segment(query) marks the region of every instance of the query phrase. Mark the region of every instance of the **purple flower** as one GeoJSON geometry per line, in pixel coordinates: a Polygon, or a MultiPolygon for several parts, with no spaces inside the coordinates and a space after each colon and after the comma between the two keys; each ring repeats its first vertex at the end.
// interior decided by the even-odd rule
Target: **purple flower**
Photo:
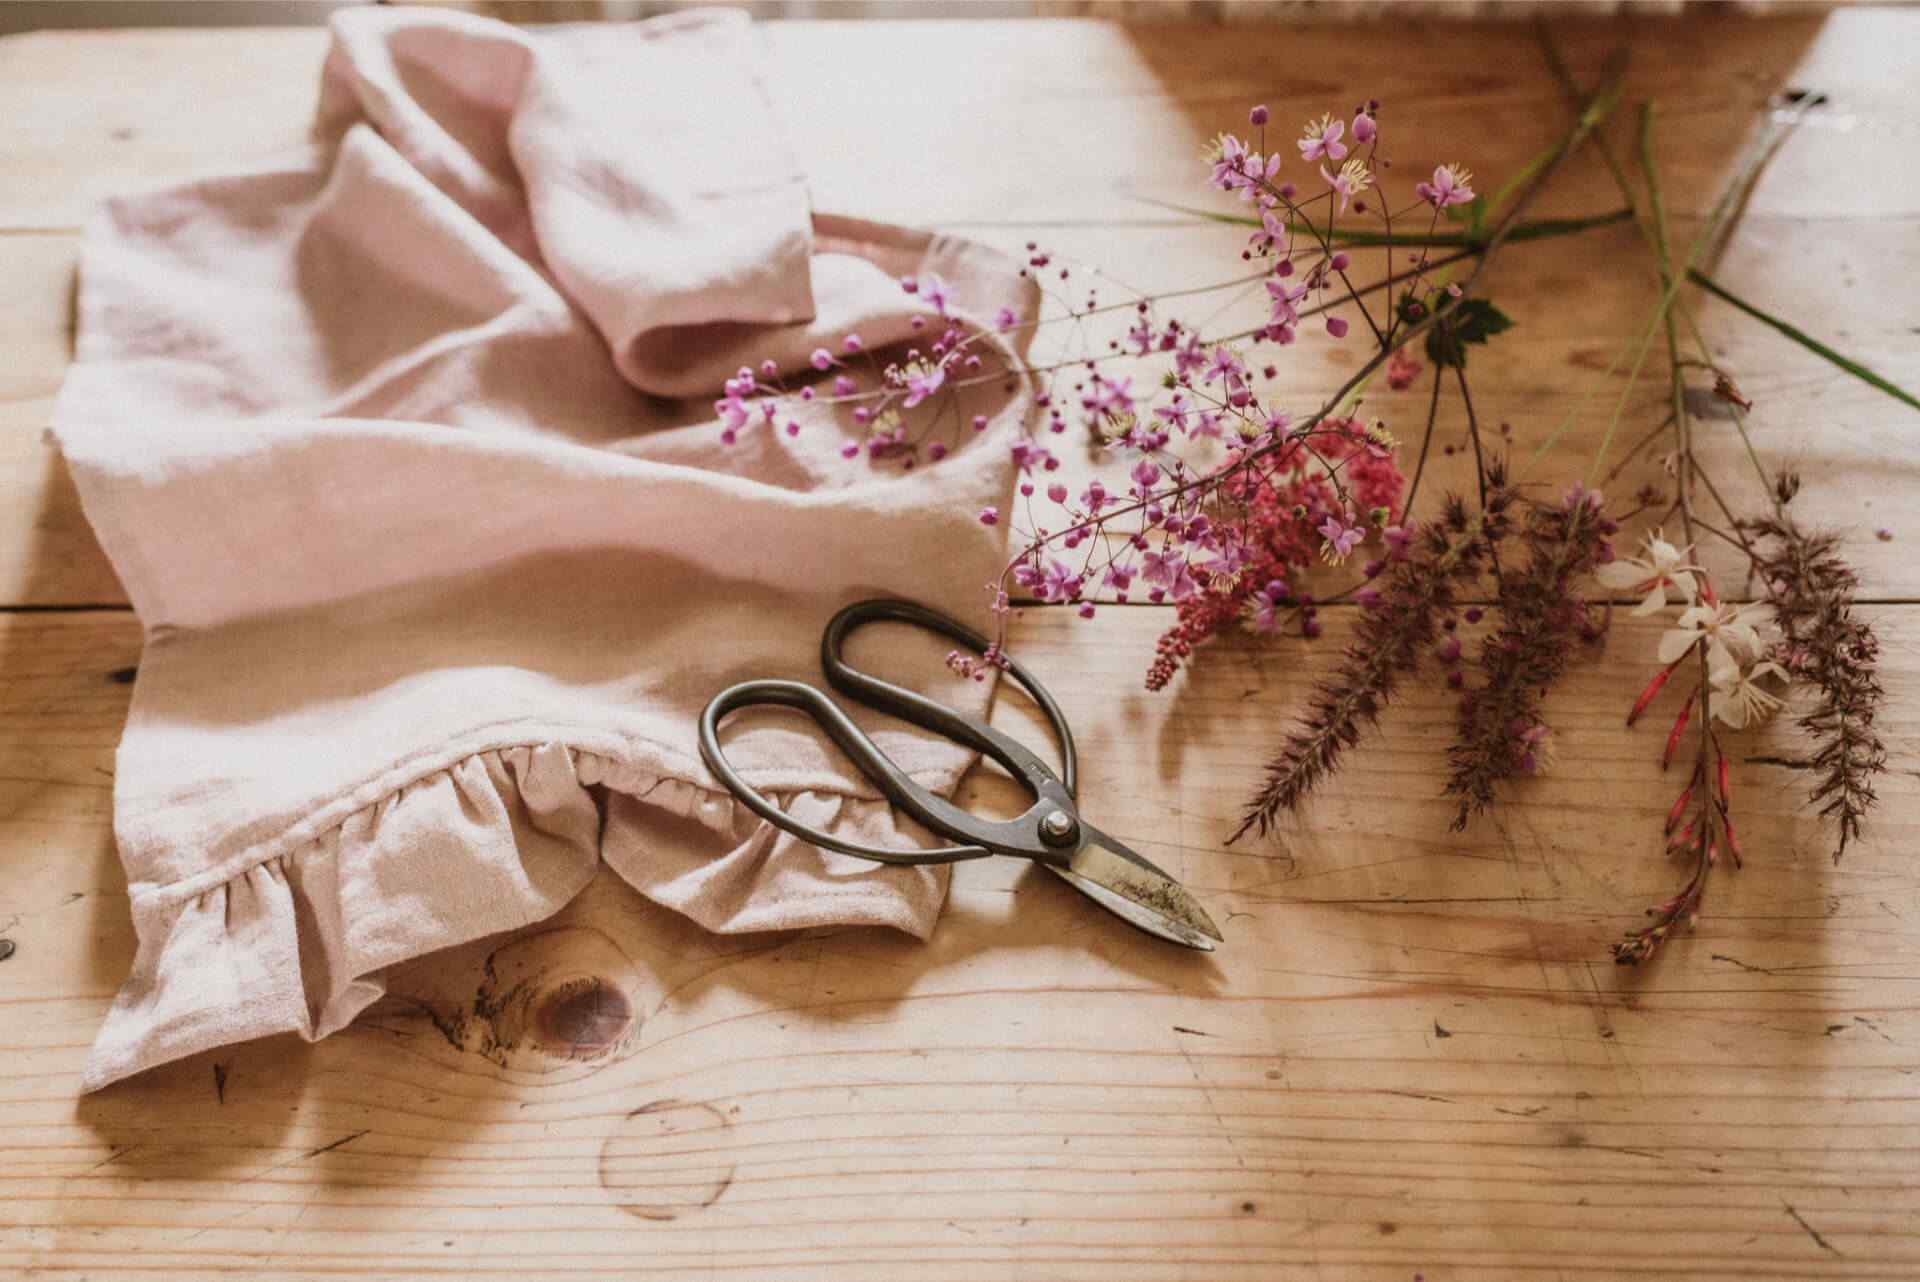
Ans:
{"type": "Polygon", "coordinates": [[[1356,115],[1352,123],[1352,135],[1356,143],[1364,145],[1370,143],[1377,135],[1377,123],[1372,115],[1362,109],[1356,115]]]}
{"type": "Polygon", "coordinates": [[[1151,353],[1155,345],[1156,337],[1147,318],[1142,316],[1135,325],[1127,331],[1127,340],[1134,350],[1134,354],[1143,356],[1151,353]]]}
{"type": "Polygon", "coordinates": [[[1279,279],[1270,277],[1265,282],[1265,287],[1270,296],[1271,304],[1270,321],[1276,325],[1294,325],[1299,319],[1296,304],[1305,298],[1308,292],[1306,284],[1290,285],[1279,279]]]}
{"type": "Polygon", "coordinates": [[[1340,210],[1345,211],[1351,198],[1366,190],[1371,182],[1371,175],[1362,161],[1357,158],[1343,164],[1337,174],[1329,172],[1325,166],[1320,167],[1319,173],[1340,200],[1340,210]]]}
{"type": "Polygon", "coordinates": [[[1364,536],[1364,530],[1357,526],[1346,525],[1338,514],[1330,514],[1317,529],[1325,541],[1322,548],[1322,554],[1329,562],[1336,563],[1345,560],[1364,536]]]}
{"type": "Polygon", "coordinates": [[[937,392],[945,380],[945,369],[943,365],[933,364],[921,364],[909,369],[906,381],[907,396],[903,404],[905,408],[912,408],[937,392]]]}
{"type": "Polygon", "coordinates": [[[1078,595],[1081,587],[1081,579],[1068,565],[1056,558],[1050,558],[1043,580],[1037,585],[1037,595],[1048,601],[1066,601],[1078,595]]]}
{"type": "Polygon", "coordinates": [[[1203,350],[1197,334],[1189,332],[1185,344],[1173,349],[1176,377],[1185,377],[1205,367],[1207,363],[1207,355],[1203,350]]]}
{"type": "Polygon", "coordinates": [[[1463,167],[1456,165],[1442,165],[1434,169],[1432,183],[1423,182],[1416,185],[1415,195],[1438,208],[1470,202],[1476,196],[1470,185],[1471,173],[1463,167]]]}
{"type": "Polygon", "coordinates": [[[1014,328],[1018,321],[1016,313],[1009,307],[1002,307],[996,315],[995,321],[996,329],[1004,331],[1014,328]]]}
{"type": "Polygon", "coordinates": [[[978,519],[981,524],[987,526],[996,526],[999,521],[999,514],[997,508],[993,506],[988,506],[981,509],[978,515],[978,519]]]}
{"type": "Polygon", "coordinates": [[[1231,135],[1222,133],[1216,141],[1217,150],[1209,180],[1210,184],[1225,190],[1232,190],[1238,181],[1243,166],[1249,154],[1245,143],[1231,135]]]}
{"type": "Polygon", "coordinates": [[[1308,123],[1298,144],[1303,160],[1309,162],[1325,158],[1334,162],[1342,161],[1348,155],[1348,148],[1340,141],[1345,132],[1345,122],[1335,120],[1329,115],[1324,115],[1317,121],[1308,123]]]}
{"type": "Polygon", "coordinates": [[[1134,483],[1133,492],[1142,496],[1146,495],[1161,478],[1161,469],[1150,460],[1140,459],[1132,469],[1130,475],[1134,483]]]}
{"type": "Polygon", "coordinates": [[[1058,466],[1057,461],[1046,448],[1022,439],[1014,442],[1009,446],[1010,455],[1019,472],[1024,475],[1031,475],[1036,465],[1046,470],[1053,470],[1058,466]]]}
{"type": "Polygon", "coordinates": [[[935,308],[942,317],[947,316],[947,305],[951,297],[950,288],[939,275],[930,274],[920,284],[920,292],[922,297],[935,308]]]}
{"type": "Polygon", "coordinates": [[[1129,391],[1131,378],[1107,379],[1097,374],[1091,378],[1091,389],[1082,400],[1083,407],[1091,413],[1119,415],[1131,412],[1135,402],[1129,391]]]}
{"type": "Polygon", "coordinates": [[[1269,109],[1264,105],[1257,105],[1251,109],[1249,116],[1250,123],[1256,127],[1264,126],[1270,118],[1269,109]]]}

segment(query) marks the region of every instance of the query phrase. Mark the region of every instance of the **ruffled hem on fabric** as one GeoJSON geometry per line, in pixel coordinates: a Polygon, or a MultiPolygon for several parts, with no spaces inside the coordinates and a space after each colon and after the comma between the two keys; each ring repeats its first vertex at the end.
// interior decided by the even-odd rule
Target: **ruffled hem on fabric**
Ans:
{"type": "MultiPolygon", "coordinates": [[[[403,961],[549,918],[587,886],[602,859],[639,892],[721,933],[831,925],[884,925],[927,938],[945,895],[946,868],[892,868],[813,849],[754,817],[727,794],[645,771],[610,756],[551,742],[479,750],[397,788],[295,848],[247,864],[224,881],[183,894],[150,884],[134,887],[131,906],[140,944],[135,963],[100,1032],[82,1079],[85,1092],[210,1047],[291,1031],[312,1042],[339,1030],[385,993],[383,971],[403,961]],[[733,843],[716,857],[713,835],[733,843]]],[[[885,801],[816,790],[769,791],[784,810],[810,825],[849,840],[900,847],[914,844],[885,801]]]]}

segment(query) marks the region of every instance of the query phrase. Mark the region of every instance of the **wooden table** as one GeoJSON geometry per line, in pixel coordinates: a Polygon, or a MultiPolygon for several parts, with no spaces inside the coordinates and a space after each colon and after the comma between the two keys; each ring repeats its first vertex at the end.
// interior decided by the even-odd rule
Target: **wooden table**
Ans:
{"type": "MultiPolygon", "coordinates": [[[[1920,796],[1912,768],[1920,678],[1920,417],[1718,306],[1701,307],[1714,346],[1745,373],[1761,449],[1806,474],[1806,515],[1844,528],[1884,641],[1892,772],[1867,838],[1837,867],[1794,773],[1748,763],[1735,774],[1748,866],[1715,878],[1701,923],[1640,972],[1612,968],[1606,946],[1679,883],[1655,838],[1669,796],[1650,731],[1623,732],[1622,710],[1647,671],[1655,625],[1624,621],[1552,698],[1563,764],[1466,835],[1448,835],[1437,783],[1453,705],[1436,680],[1408,694],[1370,746],[1277,844],[1222,848],[1260,760],[1350,625],[1336,609],[1322,643],[1222,644],[1165,696],[1139,689],[1164,611],[1110,608],[1092,625],[1030,608],[1014,637],[1082,730],[1087,810],[1203,892],[1230,941],[1213,959],[1176,953],[1114,925],[1064,887],[1004,860],[961,868],[937,938],[925,946],[879,931],[709,938],[604,877],[554,921],[402,968],[386,1001],[335,1038],[236,1045],[79,1099],[79,1065],[134,948],[110,824],[113,759],[141,641],[43,429],[69,353],[77,227],[97,194],[240,164],[300,139],[314,100],[321,32],[39,34],[0,42],[0,727],[0,931],[18,950],[0,968],[0,1274],[42,1277],[707,1277],[733,1279],[1548,1279],[1920,1277],[1920,796]]],[[[1127,190],[1191,199],[1200,142],[1266,100],[1280,122],[1377,94],[1406,166],[1460,157],[1494,183],[1564,128],[1565,109],[1524,28],[1398,23],[1379,28],[1123,28],[1098,24],[780,25],[767,33],[820,205],[1018,244],[1034,236],[1148,289],[1230,276],[1239,234],[1135,202],[1127,190]]],[[[1876,11],[1755,21],[1722,15],[1566,27],[1559,38],[1588,77],[1615,44],[1633,47],[1630,93],[1661,100],[1665,177],[1683,238],[1710,204],[1774,88],[1797,84],[1836,97],[1771,166],[1720,274],[1911,387],[1920,383],[1920,116],[1911,92],[1920,14],[1876,11]]],[[[1490,289],[1520,325],[1476,361],[1476,399],[1536,441],[1641,327],[1655,288],[1629,227],[1509,253],[1490,289]]],[[[1546,213],[1612,208],[1611,185],[1590,155],[1555,185],[1546,213]]],[[[1592,400],[1542,474],[1571,477],[1597,441],[1612,395],[1592,400]]],[[[1289,375],[1306,401],[1354,359],[1314,344],[1289,375]]],[[[1631,410],[1645,426],[1661,393],[1650,378],[1631,410]]]]}

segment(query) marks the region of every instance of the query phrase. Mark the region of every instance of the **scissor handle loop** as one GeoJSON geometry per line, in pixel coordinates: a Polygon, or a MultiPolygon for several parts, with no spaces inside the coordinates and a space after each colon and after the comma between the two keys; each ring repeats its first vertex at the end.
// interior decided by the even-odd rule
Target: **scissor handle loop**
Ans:
{"type": "Polygon", "coordinates": [[[762,819],[816,846],[895,865],[939,864],[984,857],[997,853],[983,846],[971,845],[901,851],[846,841],[797,821],[752,787],[730,766],[718,744],[718,722],[730,712],[751,705],[775,705],[797,709],[810,715],[893,803],[936,831],[952,828],[955,820],[971,821],[973,817],[912,781],[842,711],[814,687],[798,682],[771,679],[750,681],[731,686],[712,699],[703,712],[699,728],[699,749],[708,767],[736,798],[762,819]]]}
{"type": "Polygon", "coordinates": [[[878,599],[850,605],[834,616],[822,638],[822,667],[834,688],[854,699],[982,752],[1003,766],[1034,795],[1034,804],[1022,815],[1003,821],[981,819],[914,782],[836,705],[812,685],[786,680],[756,680],[737,684],[714,696],[701,715],[698,738],[703,761],[724,786],[761,819],[814,845],[891,864],[912,865],[955,862],[995,854],[1011,854],[1055,862],[1067,856],[1062,843],[1074,840],[1078,824],[1048,835],[1041,826],[1062,810],[1072,817],[1076,767],[1072,737],[1063,714],[1043,686],[1015,662],[1006,668],[1042,708],[1058,738],[1064,768],[1059,774],[1018,741],[934,701],[847,666],[839,652],[848,634],[865,623],[886,619],[914,623],[984,653],[989,643],[960,623],[926,607],[893,599],[878,599]],[[934,832],[969,844],[905,851],[869,846],[840,839],[797,821],[757,791],[731,767],[719,745],[718,722],[732,711],[752,705],[782,706],[807,713],[891,802],[934,832]]]}
{"type": "Polygon", "coordinates": [[[830,685],[850,698],[964,744],[992,758],[1039,797],[1048,781],[1058,781],[1069,799],[1077,796],[1077,762],[1073,737],[1063,712],[1043,685],[1018,662],[1003,658],[1005,670],[1023,687],[1045,715],[1058,744],[1062,765],[1059,773],[1020,742],[946,706],[848,666],[841,653],[848,635],[865,624],[886,620],[907,622],[944,636],[983,655],[990,647],[988,640],[953,618],[918,603],[892,598],[876,598],[849,605],[833,616],[822,636],[821,665],[830,685]]]}

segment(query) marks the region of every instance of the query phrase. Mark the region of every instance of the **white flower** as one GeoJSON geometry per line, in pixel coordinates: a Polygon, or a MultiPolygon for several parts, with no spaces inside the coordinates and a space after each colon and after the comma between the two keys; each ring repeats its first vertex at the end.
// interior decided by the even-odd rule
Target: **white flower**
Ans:
{"type": "Polygon", "coordinates": [[[1656,530],[1644,540],[1644,556],[1618,559],[1599,567],[1595,574],[1601,584],[1610,589],[1642,594],[1643,598],[1632,612],[1635,617],[1654,613],[1667,604],[1669,588],[1673,590],[1690,606],[1697,597],[1697,585],[1694,574],[1700,567],[1685,562],[1684,557],[1693,549],[1677,549],[1662,537],[1662,531],[1656,530]]]}
{"type": "Polygon", "coordinates": [[[1659,661],[1665,664],[1674,663],[1699,643],[1705,643],[1710,679],[1718,684],[1730,669],[1736,674],[1742,665],[1759,660],[1764,648],[1758,629],[1769,624],[1773,616],[1772,607],[1764,603],[1738,605],[1722,602],[1711,606],[1697,605],[1682,611],[1675,626],[1662,634],[1658,649],[1659,661]]]}
{"type": "Polygon", "coordinates": [[[1778,663],[1762,660],[1743,673],[1737,668],[1725,669],[1713,678],[1712,685],[1717,697],[1713,705],[1714,717],[1736,730],[1764,721],[1782,705],[1782,698],[1760,688],[1756,683],[1763,676],[1778,676],[1783,682],[1788,680],[1788,674],[1778,663]]]}

